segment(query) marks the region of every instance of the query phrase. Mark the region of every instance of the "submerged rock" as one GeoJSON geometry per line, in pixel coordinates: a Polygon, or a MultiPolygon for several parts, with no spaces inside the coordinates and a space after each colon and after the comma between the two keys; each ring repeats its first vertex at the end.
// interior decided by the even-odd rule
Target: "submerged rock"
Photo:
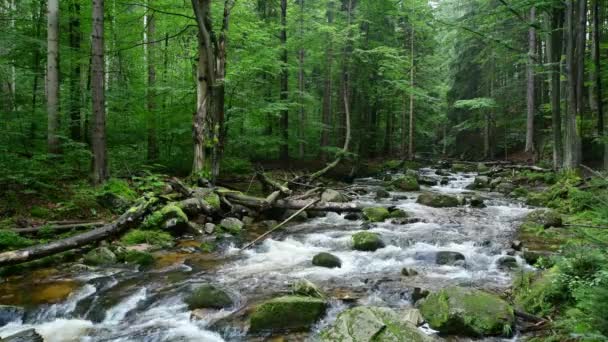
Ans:
{"type": "Polygon", "coordinates": [[[503,256],[498,259],[496,263],[499,269],[503,269],[507,270],[510,269],[514,269],[518,267],[518,264],[516,258],[512,256],[503,256]]]}
{"type": "Polygon", "coordinates": [[[190,310],[205,308],[220,309],[232,306],[233,302],[229,295],[221,289],[213,285],[206,284],[197,288],[190,294],[184,300],[190,310]]]}
{"type": "Polygon", "coordinates": [[[436,179],[428,176],[419,176],[417,180],[419,184],[425,185],[428,186],[434,186],[438,184],[440,182],[436,179]]]}
{"type": "Polygon", "coordinates": [[[486,206],[483,199],[479,196],[474,196],[469,199],[469,203],[471,207],[478,208],[485,208],[486,206]]]}
{"type": "Polygon", "coordinates": [[[458,252],[448,251],[439,251],[441,252],[437,252],[435,260],[436,264],[441,265],[453,265],[459,262],[460,261],[464,261],[466,257],[462,254],[458,252]]]}
{"type": "Polygon", "coordinates": [[[399,209],[394,209],[390,211],[389,216],[391,218],[408,218],[409,216],[409,214],[403,210],[399,209]]]}
{"type": "Polygon", "coordinates": [[[375,195],[375,199],[379,199],[388,198],[390,197],[390,193],[387,191],[383,189],[378,189],[380,190],[377,190],[375,195]]]}
{"type": "Polygon", "coordinates": [[[514,322],[514,314],[513,309],[508,303],[494,295],[478,290],[459,287],[449,287],[428,296],[420,306],[421,313],[432,328],[446,334],[453,334],[477,337],[489,335],[511,335],[514,322]]]}
{"type": "Polygon", "coordinates": [[[390,185],[391,185],[396,188],[395,189],[403,191],[418,191],[420,190],[420,186],[418,182],[418,181],[414,175],[403,175],[391,181],[390,185]]]}
{"type": "Polygon", "coordinates": [[[325,314],[327,303],[323,300],[319,298],[300,296],[285,296],[269,300],[259,305],[255,308],[250,317],[250,332],[279,331],[300,331],[308,329],[325,314]]]}
{"type": "Polygon", "coordinates": [[[428,206],[438,208],[455,207],[459,205],[459,202],[457,198],[452,196],[442,194],[426,192],[421,194],[418,198],[417,203],[428,206]]]}
{"type": "Polygon", "coordinates": [[[410,322],[396,312],[389,308],[379,307],[356,307],[340,313],[333,325],[321,333],[321,340],[326,342],[341,341],[350,341],[355,342],[372,341],[379,342],[400,341],[417,342],[434,341],[434,338],[426,335],[410,322]]]}
{"type": "Polygon", "coordinates": [[[401,273],[402,275],[407,277],[411,276],[415,276],[419,274],[415,269],[411,268],[404,267],[403,269],[402,267],[401,273]]]}
{"type": "Polygon", "coordinates": [[[352,235],[353,245],[353,249],[361,251],[374,251],[381,248],[385,246],[379,235],[380,234],[368,232],[360,232],[352,235]]]}
{"type": "Polygon", "coordinates": [[[99,247],[88,252],[84,257],[84,263],[87,265],[98,266],[114,264],[117,262],[117,257],[109,248],[105,247],[99,247]]]}
{"type": "Polygon", "coordinates": [[[390,217],[390,213],[387,208],[381,207],[369,207],[363,209],[363,214],[368,221],[373,222],[382,222],[388,218],[390,217]]]}
{"type": "Polygon", "coordinates": [[[346,215],[345,213],[344,219],[351,221],[363,220],[363,216],[359,213],[347,213],[346,215]]]}
{"type": "Polygon", "coordinates": [[[340,268],[342,263],[340,259],[336,256],[332,254],[324,252],[323,252],[314,256],[312,262],[313,265],[318,266],[329,268],[340,268]]]}

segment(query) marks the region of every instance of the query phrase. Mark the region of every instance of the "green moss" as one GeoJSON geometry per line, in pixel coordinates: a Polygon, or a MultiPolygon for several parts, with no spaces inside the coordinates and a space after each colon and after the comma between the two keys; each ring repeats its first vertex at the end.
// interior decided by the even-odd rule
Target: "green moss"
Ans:
{"type": "Polygon", "coordinates": [[[250,332],[275,331],[302,331],[308,329],[325,314],[327,305],[325,301],[319,298],[299,296],[285,296],[270,300],[256,307],[250,317],[250,332]]]}
{"type": "Polygon", "coordinates": [[[188,223],[188,216],[184,213],[180,207],[173,203],[167,205],[161,209],[156,211],[147,217],[142,224],[142,228],[147,229],[163,229],[166,222],[171,219],[177,219],[177,223],[188,223]]]}
{"type": "Polygon", "coordinates": [[[404,169],[404,171],[411,170],[419,170],[421,167],[422,169],[422,164],[419,162],[415,161],[411,161],[407,160],[409,161],[405,161],[403,165],[404,169]]]}
{"type": "Polygon", "coordinates": [[[373,222],[382,222],[391,216],[387,208],[383,207],[367,207],[369,208],[364,208],[363,211],[364,216],[368,221],[373,222]]]}
{"type": "Polygon", "coordinates": [[[381,239],[379,234],[370,232],[360,232],[352,235],[353,245],[353,249],[361,251],[374,251],[385,246],[381,239]]]}
{"type": "Polygon", "coordinates": [[[526,188],[522,187],[517,187],[516,190],[515,188],[511,194],[512,196],[517,198],[522,197],[527,197],[528,195],[528,191],[526,188]]]}
{"type": "Polygon", "coordinates": [[[437,208],[454,207],[458,206],[459,202],[457,198],[452,196],[442,194],[432,193],[427,192],[419,195],[418,200],[417,198],[417,203],[437,208]]]}
{"type": "Polygon", "coordinates": [[[416,191],[420,190],[420,186],[415,176],[411,175],[405,175],[397,178],[392,181],[388,184],[398,190],[405,191],[416,191]]]}
{"type": "Polygon", "coordinates": [[[567,291],[561,287],[557,280],[558,274],[558,270],[554,267],[539,274],[532,272],[523,271],[517,274],[514,279],[513,284],[514,302],[516,306],[532,314],[543,316],[550,314],[555,309],[553,308],[564,299],[564,295],[567,291]]]}
{"type": "Polygon", "coordinates": [[[110,250],[106,247],[99,247],[88,252],[84,257],[84,263],[88,265],[96,266],[109,265],[113,264],[117,262],[117,258],[115,254],[110,250]]]}
{"type": "Polygon", "coordinates": [[[403,161],[399,160],[391,160],[384,162],[382,165],[382,169],[387,170],[395,170],[399,168],[403,163],[403,161]]]}
{"type": "Polygon", "coordinates": [[[488,166],[483,163],[478,163],[477,166],[477,171],[480,172],[480,173],[489,171],[491,169],[488,166]]]}
{"type": "Polygon", "coordinates": [[[229,295],[221,289],[213,285],[206,284],[197,288],[190,294],[184,300],[190,310],[205,308],[221,309],[231,306],[233,302],[229,295]]]}
{"type": "Polygon", "coordinates": [[[391,211],[389,217],[392,218],[408,218],[409,216],[410,215],[406,212],[400,209],[395,209],[391,211]]]}
{"type": "Polygon", "coordinates": [[[131,189],[128,182],[120,179],[112,178],[105,183],[101,189],[102,192],[107,193],[111,193],[121,197],[128,200],[135,200],[137,197],[137,193],[131,189]]]}
{"type": "Polygon", "coordinates": [[[472,164],[470,164],[456,163],[452,165],[452,171],[457,172],[473,172],[477,171],[477,166],[472,164]]]}
{"type": "Polygon", "coordinates": [[[39,218],[47,218],[51,216],[51,213],[49,209],[47,208],[42,207],[38,206],[33,206],[30,210],[30,214],[32,217],[39,218]]]}
{"type": "Polygon", "coordinates": [[[148,267],[154,264],[155,260],[152,254],[146,252],[138,251],[131,250],[126,252],[123,257],[125,262],[131,264],[135,264],[144,267],[148,267]]]}
{"type": "Polygon", "coordinates": [[[221,204],[220,203],[220,198],[218,194],[214,192],[211,192],[206,195],[202,198],[213,208],[216,209],[220,209],[221,204]]]}
{"type": "Polygon", "coordinates": [[[205,242],[201,243],[200,248],[202,252],[207,253],[211,253],[215,251],[217,247],[214,243],[207,241],[209,242],[205,242]]]}
{"type": "Polygon", "coordinates": [[[172,244],[173,240],[172,236],[168,233],[163,231],[157,230],[145,230],[135,229],[128,232],[121,238],[121,242],[127,246],[134,245],[142,244],[144,243],[153,245],[164,246],[169,246],[172,244]]]}
{"type": "Polygon", "coordinates": [[[16,249],[25,247],[33,245],[35,242],[27,238],[23,237],[16,233],[12,231],[8,230],[0,230],[0,250],[5,250],[16,249]]]}

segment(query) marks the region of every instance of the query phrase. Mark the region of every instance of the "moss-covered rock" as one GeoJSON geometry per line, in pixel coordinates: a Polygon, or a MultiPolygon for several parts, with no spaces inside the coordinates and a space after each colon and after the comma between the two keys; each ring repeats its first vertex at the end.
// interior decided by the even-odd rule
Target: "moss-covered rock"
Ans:
{"type": "Polygon", "coordinates": [[[122,237],[120,241],[125,245],[130,246],[142,244],[147,244],[159,246],[164,247],[171,246],[173,241],[173,237],[168,233],[164,231],[156,230],[147,230],[133,229],[128,232],[122,237]]]}
{"type": "Polygon", "coordinates": [[[230,218],[225,218],[221,220],[220,224],[220,228],[232,234],[236,235],[241,233],[244,225],[243,222],[236,218],[228,217],[230,218]]]}
{"type": "Polygon", "coordinates": [[[325,297],[316,285],[309,281],[305,279],[301,279],[292,284],[292,293],[297,296],[301,296],[319,298],[324,299],[325,297]]]}
{"type": "Polygon", "coordinates": [[[401,315],[389,308],[379,307],[356,307],[340,313],[333,325],[321,333],[321,340],[327,342],[342,341],[365,342],[369,341],[380,342],[398,341],[419,342],[434,341],[434,338],[426,335],[413,324],[405,320],[401,315]]]}
{"type": "Polygon", "coordinates": [[[113,264],[117,262],[117,257],[109,248],[105,247],[99,247],[88,252],[84,257],[84,263],[87,265],[97,266],[113,264]]]}
{"type": "Polygon", "coordinates": [[[540,209],[532,212],[525,218],[527,222],[541,225],[545,228],[555,227],[557,228],[563,226],[562,216],[555,211],[547,209],[540,209]]]}
{"type": "Polygon", "coordinates": [[[103,207],[109,209],[114,212],[122,212],[128,208],[137,198],[137,193],[131,189],[127,181],[113,178],[113,179],[108,180],[98,192],[96,196],[97,203],[103,207]]]}
{"type": "Polygon", "coordinates": [[[472,184],[472,189],[482,189],[490,187],[490,181],[489,177],[485,176],[477,176],[472,184]]]}
{"type": "Polygon", "coordinates": [[[346,202],[347,200],[345,196],[339,192],[335,190],[331,189],[326,189],[322,194],[320,199],[324,202],[346,202]]]}
{"type": "Polygon", "coordinates": [[[451,168],[453,172],[473,172],[477,171],[477,166],[472,164],[457,163],[453,163],[451,168]]]}
{"type": "Polygon", "coordinates": [[[426,192],[419,195],[418,200],[417,198],[417,203],[428,206],[437,208],[454,207],[458,206],[459,204],[458,198],[451,196],[442,194],[426,192]]]}
{"type": "Polygon", "coordinates": [[[276,331],[300,331],[308,329],[326,313],[327,304],[323,299],[303,296],[285,296],[269,300],[259,305],[255,308],[250,317],[250,332],[276,331]]]}
{"type": "Polygon", "coordinates": [[[397,190],[406,191],[420,191],[420,186],[417,179],[415,175],[404,175],[396,178],[391,181],[390,185],[397,190]]]}
{"type": "Polygon", "coordinates": [[[383,207],[369,207],[363,209],[363,214],[366,219],[370,222],[382,222],[390,217],[390,213],[387,208],[383,207]]]}
{"type": "Polygon", "coordinates": [[[379,234],[370,232],[360,232],[352,235],[353,245],[353,249],[361,251],[374,251],[381,248],[385,246],[381,239],[379,234]]]}
{"type": "Polygon", "coordinates": [[[459,287],[450,287],[429,295],[420,306],[421,313],[432,328],[446,334],[464,335],[477,337],[482,336],[511,335],[514,322],[514,314],[513,309],[509,304],[498,297],[479,290],[459,287]]]}
{"type": "Polygon", "coordinates": [[[340,259],[336,256],[332,254],[324,252],[323,252],[314,256],[312,262],[313,265],[322,267],[331,268],[340,268],[342,263],[340,259]]]}
{"type": "Polygon", "coordinates": [[[217,309],[226,308],[232,306],[233,302],[230,296],[223,290],[211,284],[205,284],[197,288],[190,294],[184,300],[190,310],[206,308],[217,309]]]}
{"type": "Polygon", "coordinates": [[[389,218],[408,218],[409,216],[409,214],[403,210],[399,209],[392,209],[389,214],[389,218]]]}
{"type": "Polygon", "coordinates": [[[145,219],[142,225],[142,228],[147,229],[169,229],[176,226],[180,224],[185,224],[189,221],[187,216],[178,205],[174,204],[168,204],[159,210],[155,211],[145,219]]]}
{"type": "Polygon", "coordinates": [[[125,262],[129,264],[138,265],[144,267],[149,267],[153,265],[155,261],[153,255],[147,252],[134,250],[128,250],[122,257],[125,262]]]}
{"type": "Polygon", "coordinates": [[[220,209],[221,204],[219,195],[215,192],[209,192],[209,193],[204,196],[203,195],[203,200],[213,208],[217,210],[220,209]]]}

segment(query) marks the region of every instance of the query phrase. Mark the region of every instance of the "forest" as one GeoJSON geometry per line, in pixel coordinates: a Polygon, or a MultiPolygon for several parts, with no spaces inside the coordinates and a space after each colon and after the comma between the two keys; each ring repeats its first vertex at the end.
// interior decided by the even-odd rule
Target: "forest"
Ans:
{"type": "Polygon", "coordinates": [[[0,0],[0,341],[441,341],[445,340],[522,341],[608,341],[608,119],[604,116],[608,77],[608,0],[0,0]]]}

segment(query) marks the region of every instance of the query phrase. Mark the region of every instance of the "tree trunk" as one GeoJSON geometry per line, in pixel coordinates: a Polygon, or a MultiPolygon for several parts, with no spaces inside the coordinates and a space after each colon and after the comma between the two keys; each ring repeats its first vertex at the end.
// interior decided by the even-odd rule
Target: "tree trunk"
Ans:
{"type": "Polygon", "coordinates": [[[415,85],[414,80],[415,69],[414,48],[415,34],[415,30],[412,23],[411,31],[410,52],[411,53],[410,60],[411,65],[410,70],[410,83],[411,91],[410,89],[409,112],[409,137],[408,160],[415,160],[415,150],[414,133],[415,129],[414,104],[414,93],[413,93],[415,85]]]}
{"type": "Polygon", "coordinates": [[[548,59],[551,66],[551,101],[552,123],[553,147],[553,165],[556,170],[562,167],[562,148],[561,125],[561,93],[561,79],[560,68],[562,45],[562,41],[563,13],[561,9],[553,9],[549,16],[550,28],[550,33],[547,40],[547,49],[548,59]]]}
{"type": "Polygon", "coordinates": [[[593,79],[598,119],[598,135],[604,138],[604,169],[608,171],[608,138],[604,129],[604,124],[603,91],[603,87],[601,73],[600,42],[601,44],[600,7],[600,0],[593,0],[593,45],[594,81],[593,79]]]}
{"type": "MultiPolygon", "coordinates": [[[[586,34],[587,22],[587,0],[578,0],[578,24],[576,42],[576,52],[575,52],[577,68],[576,69],[577,85],[576,100],[578,116],[582,122],[584,114],[584,105],[585,69],[586,34]]],[[[583,136],[583,126],[582,123],[579,127],[579,134],[581,140],[583,136]]],[[[580,163],[582,160],[582,153],[581,153],[579,161],[580,163]]]]}
{"type": "Polygon", "coordinates": [[[79,0],[71,0],[69,7],[70,11],[69,32],[69,37],[71,53],[70,90],[70,136],[73,141],[82,141],[81,128],[81,108],[82,106],[81,97],[82,99],[80,81],[81,83],[81,71],[80,52],[82,36],[80,24],[80,5],[79,0]]]}
{"type": "MultiPolygon", "coordinates": [[[[321,158],[324,163],[327,159],[327,152],[323,149],[330,145],[331,118],[332,106],[332,89],[333,85],[332,78],[333,50],[333,38],[331,33],[328,33],[327,41],[326,60],[326,65],[323,97],[322,118],[321,152],[321,158]]],[[[329,26],[333,26],[334,16],[334,2],[330,0],[328,3],[327,12],[327,22],[329,26]]]]}
{"type": "Polygon", "coordinates": [[[92,131],[93,174],[93,180],[94,184],[101,184],[109,177],[107,159],[106,134],[105,111],[104,76],[104,0],[93,0],[92,13],[93,26],[92,31],[92,64],[91,68],[92,74],[91,84],[92,94],[93,124],[92,131]]]}
{"type": "Polygon", "coordinates": [[[298,148],[298,155],[300,159],[303,159],[305,155],[305,138],[306,116],[304,104],[305,83],[304,66],[305,59],[304,38],[304,22],[305,0],[299,0],[300,4],[299,24],[300,46],[298,55],[299,59],[298,85],[299,91],[299,127],[298,131],[299,135],[298,148]]]}
{"type": "Polygon", "coordinates": [[[47,25],[47,93],[48,133],[47,138],[48,152],[52,154],[56,154],[60,152],[60,144],[58,135],[59,125],[59,0],[48,0],[47,25]]]}
{"type": "MultiPolygon", "coordinates": [[[[288,96],[288,53],[286,44],[287,42],[287,0],[281,0],[281,24],[280,39],[282,52],[281,57],[282,67],[281,65],[280,90],[280,99],[283,106],[287,106],[288,96]]],[[[286,109],[281,110],[281,116],[280,120],[281,132],[280,159],[283,161],[289,161],[289,116],[288,109],[286,109]]]]}
{"type": "Polygon", "coordinates": [[[156,23],[155,14],[153,11],[145,17],[147,26],[146,30],[147,48],[147,64],[148,74],[147,97],[147,160],[150,162],[157,161],[159,154],[159,150],[157,142],[157,128],[156,105],[156,99],[157,95],[155,90],[156,86],[156,45],[155,41],[156,37],[156,23]]]}
{"type": "Polygon", "coordinates": [[[566,59],[568,87],[568,109],[566,114],[565,123],[564,158],[564,168],[570,170],[577,169],[580,164],[581,147],[577,129],[576,117],[578,105],[577,102],[577,92],[579,88],[577,82],[577,62],[575,52],[575,45],[577,38],[576,9],[580,0],[574,1],[566,1],[566,23],[565,27],[566,41],[566,59]]]}
{"type": "MultiPolygon", "coordinates": [[[[527,109],[526,132],[526,139],[525,152],[535,160],[536,150],[535,152],[534,135],[534,118],[536,109],[535,104],[535,75],[534,71],[536,56],[536,29],[532,26],[530,26],[528,36],[529,47],[527,71],[527,109]]],[[[530,22],[535,23],[536,8],[532,7],[530,10],[530,22]]]]}

